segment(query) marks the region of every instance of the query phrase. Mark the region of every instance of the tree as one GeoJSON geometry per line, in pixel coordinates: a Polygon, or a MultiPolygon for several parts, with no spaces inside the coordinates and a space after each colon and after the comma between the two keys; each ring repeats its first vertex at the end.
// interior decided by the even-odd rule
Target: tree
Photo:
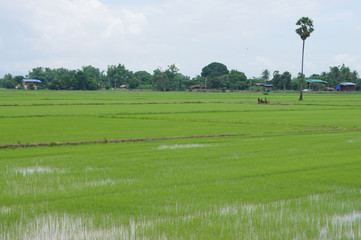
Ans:
{"type": "Polygon", "coordinates": [[[13,80],[13,76],[9,73],[10,74],[6,74],[3,79],[3,83],[4,87],[9,89],[11,88],[15,88],[15,85],[13,80]]]}
{"type": "Polygon", "coordinates": [[[190,78],[180,73],[178,67],[174,64],[168,66],[167,70],[163,70],[160,68],[154,70],[153,75],[151,79],[153,79],[155,87],[156,90],[165,91],[181,90],[185,90],[187,86],[191,85],[191,81],[190,78]]]}
{"type": "Polygon", "coordinates": [[[352,82],[356,83],[358,79],[358,72],[354,70],[352,73],[352,82]]]}
{"type": "Polygon", "coordinates": [[[178,90],[182,91],[187,89],[191,84],[192,83],[190,79],[191,78],[180,73],[177,73],[175,76],[174,80],[177,85],[178,90]]]}
{"type": "Polygon", "coordinates": [[[197,76],[192,79],[192,80],[188,82],[187,88],[188,88],[193,85],[204,85],[205,89],[206,87],[206,78],[199,75],[197,75],[197,76]]]}
{"type": "Polygon", "coordinates": [[[35,86],[34,83],[30,82],[27,87],[28,90],[35,90],[35,86]]]}
{"type": "Polygon", "coordinates": [[[118,64],[117,66],[111,65],[112,66],[108,66],[107,73],[108,84],[109,84],[115,88],[116,88],[124,84],[128,85],[130,81],[134,76],[133,72],[129,71],[124,65],[118,64]]]}
{"type": "Polygon", "coordinates": [[[303,74],[304,55],[305,41],[310,35],[314,30],[313,25],[313,21],[307,17],[302,17],[297,21],[296,25],[301,27],[296,29],[296,33],[299,35],[303,42],[302,49],[302,58],[301,73],[300,90],[300,96],[299,101],[303,100],[302,90],[303,90],[302,84],[303,74]]]}
{"type": "Polygon", "coordinates": [[[206,77],[212,77],[210,78],[219,77],[228,74],[229,72],[227,68],[224,64],[215,62],[212,63],[206,66],[202,69],[201,76],[206,77]]]}
{"type": "Polygon", "coordinates": [[[270,73],[268,69],[266,69],[262,72],[261,77],[261,79],[265,82],[269,81],[270,73]]]}
{"type": "Polygon", "coordinates": [[[162,91],[169,91],[170,89],[170,82],[167,74],[161,70],[160,69],[156,69],[155,71],[154,69],[154,74],[153,74],[155,81],[156,85],[156,89],[162,91]]]}
{"type": "Polygon", "coordinates": [[[43,68],[41,67],[36,67],[38,68],[33,68],[32,71],[29,72],[28,77],[28,78],[33,79],[37,79],[43,81],[46,79],[45,74],[45,72],[43,68]]]}
{"type": "Polygon", "coordinates": [[[74,89],[77,90],[96,90],[97,88],[97,83],[92,79],[88,77],[86,73],[83,72],[85,71],[79,70],[78,70],[75,75],[74,78],[74,89]]]}
{"type": "Polygon", "coordinates": [[[23,76],[19,75],[17,77],[16,75],[13,79],[14,85],[18,87],[21,87],[22,86],[22,82],[24,78],[23,76]]]}
{"type": "Polygon", "coordinates": [[[178,80],[180,79],[175,77],[178,75],[179,69],[175,64],[171,64],[173,65],[168,66],[168,68],[165,72],[167,75],[169,82],[171,90],[172,89],[179,90],[180,82],[178,80]]]}
{"type": "Polygon", "coordinates": [[[272,85],[273,83],[273,88],[276,89],[282,89],[282,82],[281,75],[278,70],[276,70],[273,72],[272,85]]]}
{"type": "Polygon", "coordinates": [[[273,80],[272,78],[273,87],[274,89],[283,90],[281,89],[286,90],[286,89],[288,90],[292,88],[292,86],[291,82],[292,76],[289,72],[285,71],[284,73],[280,74],[280,72],[276,70],[273,74],[273,80]]]}
{"type": "Polygon", "coordinates": [[[230,84],[229,89],[234,90],[244,90],[248,87],[247,83],[247,79],[246,75],[242,72],[235,70],[230,70],[232,71],[228,74],[229,76],[230,84]]]}
{"type": "Polygon", "coordinates": [[[128,83],[127,88],[132,89],[137,89],[140,84],[140,80],[139,80],[136,78],[133,78],[129,79],[128,83]]]}
{"type": "Polygon", "coordinates": [[[82,70],[87,77],[88,78],[91,80],[92,80],[98,83],[100,79],[101,73],[99,69],[94,67],[90,65],[88,66],[84,66],[83,65],[82,70]]]}
{"type": "Polygon", "coordinates": [[[291,83],[292,75],[288,72],[287,71],[283,73],[281,77],[283,86],[283,90],[289,89],[287,90],[291,89],[291,83]]]}
{"type": "Polygon", "coordinates": [[[134,78],[138,80],[139,81],[139,85],[138,87],[142,89],[152,89],[154,85],[153,78],[153,76],[149,73],[145,71],[139,71],[134,73],[134,78]]]}
{"type": "Polygon", "coordinates": [[[205,81],[207,82],[207,86],[209,83],[210,88],[218,88],[222,87],[223,83],[222,84],[223,81],[219,78],[221,77],[228,74],[229,72],[227,68],[224,64],[216,62],[214,62],[206,66],[202,69],[201,76],[206,78],[205,81]]]}

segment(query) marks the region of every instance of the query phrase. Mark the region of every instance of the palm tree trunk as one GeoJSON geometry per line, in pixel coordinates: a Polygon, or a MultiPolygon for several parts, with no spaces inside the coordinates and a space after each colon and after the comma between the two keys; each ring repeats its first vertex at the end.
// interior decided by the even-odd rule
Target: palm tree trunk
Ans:
{"type": "Polygon", "coordinates": [[[300,86],[300,96],[299,101],[302,101],[303,99],[303,85],[302,87],[304,76],[303,72],[304,58],[304,52],[305,44],[305,40],[303,40],[302,55],[301,73],[300,86]]]}

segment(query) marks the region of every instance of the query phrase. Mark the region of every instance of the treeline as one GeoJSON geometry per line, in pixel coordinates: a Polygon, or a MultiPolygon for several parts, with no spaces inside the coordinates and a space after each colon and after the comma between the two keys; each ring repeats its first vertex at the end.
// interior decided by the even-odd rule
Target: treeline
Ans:
{"type": "Polygon", "coordinates": [[[330,71],[328,72],[323,72],[320,74],[314,74],[310,76],[310,78],[323,80],[327,82],[332,87],[334,87],[341,82],[351,82],[356,84],[357,90],[360,90],[361,79],[359,78],[358,73],[357,71],[351,71],[349,67],[347,67],[343,64],[342,66],[338,66],[330,67],[330,71]]]}
{"type": "MultiPolygon", "coordinates": [[[[92,66],[85,66],[77,70],[71,70],[63,68],[54,69],[38,67],[31,70],[27,76],[13,76],[7,73],[0,81],[0,87],[7,88],[22,88],[22,80],[26,78],[41,80],[41,84],[36,87],[40,89],[65,90],[86,90],[109,89],[125,88],[130,89],[145,89],[163,91],[182,91],[194,88],[219,90],[223,91],[228,90],[259,90],[264,87],[259,87],[257,83],[263,83],[272,84],[274,90],[299,90],[300,76],[294,77],[287,71],[282,73],[275,71],[271,73],[267,69],[263,71],[259,77],[248,78],[243,72],[236,70],[230,70],[222,63],[213,62],[202,69],[201,74],[193,78],[183,75],[174,64],[169,66],[165,70],[158,68],[151,74],[145,71],[139,71],[135,72],[131,71],[121,64],[108,66],[107,71],[100,71],[100,69],[92,66]]],[[[334,87],[341,82],[352,82],[357,84],[355,89],[360,90],[361,82],[356,71],[351,71],[349,67],[343,66],[330,67],[330,71],[311,75],[305,81],[309,78],[327,81],[330,87],[334,87]]],[[[322,86],[316,85],[313,89],[322,90],[322,86]]],[[[302,86],[307,86],[305,82],[302,86]]]]}

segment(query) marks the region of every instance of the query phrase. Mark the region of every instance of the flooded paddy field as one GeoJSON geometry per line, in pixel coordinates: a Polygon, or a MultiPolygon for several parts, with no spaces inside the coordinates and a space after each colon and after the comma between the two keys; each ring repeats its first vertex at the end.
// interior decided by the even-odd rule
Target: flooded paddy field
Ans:
{"type": "Polygon", "coordinates": [[[267,97],[274,105],[256,104],[259,93],[191,93],[115,92],[108,91],[90,92],[17,91],[1,90],[0,99],[0,197],[0,239],[357,239],[361,238],[361,123],[361,94],[305,94],[303,102],[298,102],[296,93],[272,93],[267,97]]]}

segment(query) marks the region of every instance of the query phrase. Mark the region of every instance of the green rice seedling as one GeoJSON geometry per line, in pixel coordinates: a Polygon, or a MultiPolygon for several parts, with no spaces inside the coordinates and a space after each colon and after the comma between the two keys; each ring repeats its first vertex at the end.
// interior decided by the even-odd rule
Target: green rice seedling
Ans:
{"type": "Polygon", "coordinates": [[[284,103],[289,105],[253,105],[257,93],[193,93],[113,92],[109,91],[89,92],[13,91],[1,90],[0,123],[0,141],[2,145],[22,143],[37,147],[17,147],[0,149],[0,239],[227,239],[361,239],[360,171],[361,163],[359,112],[358,94],[307,94],[300,104],[292,93],[269,94],[272,103],[284,103]],[[87,143],[78,145],[59,145],[71,141],[87,143]],[[134,141],[112,143],[113,139],[126,139],[134,141]],[[53,147],[40,145],[43,141],[53,147]]]}

